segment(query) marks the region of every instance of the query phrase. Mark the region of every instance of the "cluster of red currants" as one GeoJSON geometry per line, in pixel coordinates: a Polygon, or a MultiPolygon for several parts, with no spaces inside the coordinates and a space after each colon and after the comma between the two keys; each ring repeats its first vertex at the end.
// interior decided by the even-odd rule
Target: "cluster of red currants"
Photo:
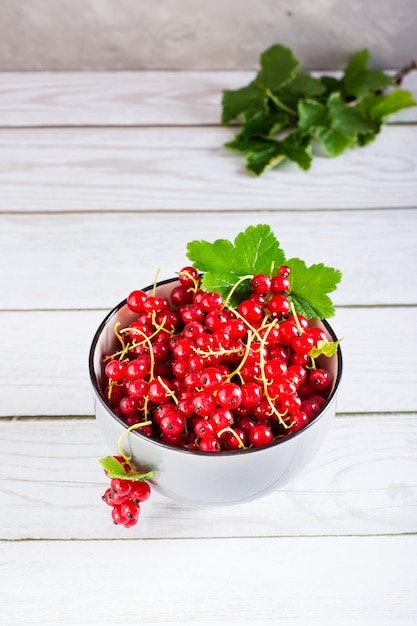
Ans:
{"type": "MultiPolygon", "coordinates": [[[[151,488],[146,481],[117,478],[112,478],[109,487],[102,496],[103,501],[111,507],[111,514],[114,524],[129,527],[133,526],[137,523],[139,516],[141,503],[145,502],[150,496],[151,492],[151,488]]],[[[116,457],[122,462],[124,460],[120,457],[116,457]]]]}
{"type": "Polygon", "coordinates": [[[308,320],[293,309],[287,296],[290,287],[288,266],[281,266],[274,277],[260,274],[251,278],[251,294],[234,309],[218,293],[201,290],[199,273],[192,267],[184,267],[178,274],[178,283],[167,298],[137,290],[128,295],[127,306],[137,316],[127,328],[114,327],[119,343],[115,352],[104,357],[106,384],[103,393],[113,411],[130,427],[136,428],[145,435],[173,446],[208,452],[242,449],[263,446],[297,431],[316,417],[326,403],[332,380],[327,370],[316,366],[309,352],[327,337],[321,329],[310,325],[308,320]]]}

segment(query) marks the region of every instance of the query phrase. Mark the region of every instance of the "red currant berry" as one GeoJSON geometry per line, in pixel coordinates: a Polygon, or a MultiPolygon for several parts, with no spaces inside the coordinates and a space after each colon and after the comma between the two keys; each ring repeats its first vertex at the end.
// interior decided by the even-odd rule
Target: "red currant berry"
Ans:
{"type": "Polygon", "coordinates": [[[280,379],[285,375],[287,371],[287,367],[285,363],[276,359],[268,360],[265,364],[264,370],[266,378],[270,381],[280,379]]]}
{"type": "Polygon", "coordinates": [[[285,296],[279,295],[275,295],[268,301],[268,310],[270,314],[276,316],[287,315],[290,310],[290,305],[288,300],[285,296]]]}
{"type": "Polygon", "coordinates": [[[120,414],[126,417],[131,416],[136,414],[138,407],[137,400],[127,395],[120,400],[120,402],[118,406],[118,410],[120,414]]]}
{"type": "Polygon", "coordinates": [[[238,309],[239,314],[251,324],[261,321],[263,315],[263,311],[261,306],[250,300],[245,300],[238,305],[238,309]]]}
{"type": "Polygon", "coordinates": [[[262,397],[263,393],[263,388],[258,384],[254,382],[249,382],[241,385],[242,398],[241,405],[244,407],[251,408],[255,406],[259,402],[262,397]]]}
{"type": "Polygon", "coordinates": [[[148,296],[144,303],[144,308],[145,312],[150,313],[155,313],[163,311],[169,311],[169,301],[167,298],[155,296],[148,296]]]}
{"type": "Polygon", "coordinates": [[[185,425],[184,417],[177,410],[173,410],[163,417],[160,422],[160,430],[163,435],[168,435],[175,438],[179,436],[183,432],[185,425]]]}
{"type": "Polygon", "coordinates": [[[136,313],[142,313],[144,310],[144,303],[148,296],[144,291],[140,290],[135,290],[130,293],[127,299],[127,305],[130,310],[136,313]]]}
{"type": "Polygon", "coordinates": [[[204,326],[199,322],[190,322],[186,324],[183,330],[183,336],[193,342],[205,331],[204,326]]]}
{"type": "Polygon", "coordinates": [[[314,341],[309,333],[305,332],[300,336],[294,338],[291,343],[291,347],[296,353],[301,354],[308,354],[314,346],[314,341]]]}
{"type": "Polygon", "coordinates": [[[321,409],[320,404],[313,398],[315,397],[311,397],[302,401],[301,406],[301,410],[307,415],[307,419],[310,421],[316,417],[320,413],[321,409]]]}
{"type": "Polygon", "coordinates": [[[273,294],[283,294],[288,292],[290,288],[290,281],[285,277],[279,274],[272,278],[271,283],[271,290],[273,294]]]}
{"type": "Polygon", "coordinates": [[[282,276],[287,277],[290,275],[291,271],[289,267],[285,265],[281,265],[279,269],[278,274],[282,276]]]}
{"type": "Polygon", "coordinates": [[[234,383],[228,382],[230,383],[225,383],[218,388],[216,398],[218,403],[224,408],[230,409],[234,409],[238,407],[241,403],[242,399],[242,392],[241,387],[234,383]]]}
{"type": "Polygon", "coordinates": [[[215,411],[216,407],[216,400],[212,393],[205,391],[200,391],[195,394],[193,399],[192,404],[194,411],[198,416],[203,417],[208,417],[215,411]]]}
{"type": "Polygon", "coordinates": [[[126,375],[131,380],[139,379],[143,379],[149,373],[151,364],[151,357],[147,354],[141,356],[138,358],[131,361],[127,366],[126,375]]]}
{"type": "Polygon", "coordinates": [[[215,411],[211,416],[210,419],[213,425],[216,435],[220,431],[231,426],[234,421],[234,416],[232,412],[228,409],[220,408],[215,411]]]}
{"type": "Polygon", "coordinates": [[[215,434],[215,429],[214,431],[213,423],[208,419],[201,418],[196,420],[194,424],[194,431],[197,437],[201,439],[209,438],[213,438],[215,434]]]}
{"type": "Polygon", "coordinates": [[[296,432],[309,423],[308,415],[302,410],[298,410],[291,415],[291,425],[288,431],[286,432],[291,433],[296,432]]]}
{"type": "Polygon", "coordinates": [[[285,321],[279,326],[280,332],[280,340],[281,344],[286,345],[291,345],[292,341],[295,337],[299,336],[299,331],[295,323],[291,321],[285,321]]]}
{"type": "Polygon", "coordinates": [[[198,449],[203,452],[220,452],[221,448],[220,441],[215,437],[210,437],[212,438],[206,437],[208,438],[201,439],[198,445],[198,449]]]}
{"type": "Polygon", "coordinates": [[[129,498],[129,499],[124,502],[121,506],[121,515],[128,519],[137,519],[139,515],[140,511],[140,504],[134,501],[129,498]]]}
{"type": "Polygon", "coordinates": [[[179,308],[183,307],[189,304],[191,304],[192,300],[192,292],[188,290],[185,286],[181,285],[177,285],[172,291],[170,295],[170,299],[173,305],[179,308]]]}
{"type": "Polygon", "coordinates": [[[132,399],[137,400],[141,399],[146,397],[149,388],[149,384],[145,381],[140,379],[135,379],[137,380],[128,381],[126,384],[127,393],[132,399]]]}
{"type": "Polygon", "coordinates": [[[178,279],[181,285],[187,288],[196,288],[199,284],[200,280],[198,271],[194,267],[190,266],[186,266],[181,269],[178,275],[178,279]]]}
{"type": "Polygon", "coordinates": [[[200,304],[201,307],[205,312],[220,311],[224,303],[221,295],[215,292],[207,292],[202,298],[200,304]]]}
{"type": "Polygon", "coordinates": [[[171,396],[171,392],[170,387],[168,381],[162,378],[160,379],[155,379],[149,383],[148,390],[148,398],[153,402],[159,404],[167,400],[171,396]]]}
{"type": "Polygon", "coordinates": [[[326,370],[319,368],[311,371],[309,377],[309,381],[310,385],[316,389],[320,390],[324,390],[328,388],[331,382],[331,378],[329,373],[326,370]]]}
{"type": "Polygon", "coordinates": [[[113,359],[108,362],[105,367],[105,373],[107,377],[113,381],[120,381],[124,378],[126,374],[127,368],[126,364],[119,360],[113,359]]]}
{"type": "Polygon", "coordinates": [[[130,493],[131,487],[131,481],[117,478],[113,478],[111,481],[110,486],[114,493],[120,495],[120,496],[127,495],[130,493]]]}
{"type": "Polygon", "coordinates": [[[112,508],[111,514],[114,524],[119,525],[124,525],[128,522],[128,518],[123,515],[121,511],[121,506],[123,505],[117,505],[112,508]]]}
{"type": "Polygon", "coordinates": [[[254,293],[263,295],[269,293],[271,286],[271,279],[267,275],[263,274],[257,274],[252,278],[251,283],[251,287],[254,293]]]}
{"type": "Polygon", "coordinates": [[[208,391],[212,391],[216,389],[221,385],[223,378],[221,371],[215,367],[209,367],[203,369],[200,373],[200,383],[204,390],[208,391]]]}
{"type": "Polygon", "coordinates": [[[314,342],[314,345],[317,346],[319,342],[327,340],[325,332],[321,329],[316,327],[312,327],[311,329],[310,327],[310,334],[313,338],[314,342]]]}
{"type": "Polygon", "coordinates": [[[150,496],[151,492],[151,488],[149,484],[145,481],[134,481],[129,495],[130,499],[137,503],[141,503],[146,501],[150,496]]]}
{"type": "Polygon", "coordinates": [[[204,321],[205,314],[202,308],[198,304],[193,303],[193,304],[188,305],[179,309],[180,316],[185,325],[186,324],[192,322],[198,322],[203,323],[204,321]]]}
{"type": "Polygon", "coordinates": [[[108,488],[103,495],[102,498],[103,501],[110,506],[115,506],[115,503],[113,499],[114,493],[114,491],[110,488],[108,488]]]}
{"type": "Polygon", "coordinates": [[[235,427],[229,431],[225,432],[222,439],[225,448],[231,450],[236,450],[246,445],[248,438],[247,434],[242,428],[235,427]]]}
{"type": "Polygon", "coordinates": [[[251,444],[255,447],[261,447],[267,445],[273,441],[273,434],[271,428],[264,424],[256,424],[249,433],[249,440],[251,444]]]}

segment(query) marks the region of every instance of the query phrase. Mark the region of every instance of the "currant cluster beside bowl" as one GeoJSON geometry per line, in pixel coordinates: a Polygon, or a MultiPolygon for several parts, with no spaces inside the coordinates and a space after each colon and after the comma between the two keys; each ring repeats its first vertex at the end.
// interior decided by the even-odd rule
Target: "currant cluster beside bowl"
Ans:
{"type": "MultiPolygon", "coordinates": [[[[150,498],[151,488],[148,482],[141,480],[129,479],[130,466],[126,464],[125,460],[122,456],[112,457],[120,463],[126,468],[127,474],[125,479],[121,478],[111,478],[110,485],[106,490],[102,496],[102,500],[111,507],[111,516],[114,524],[123,526],[127,528],[134,526],[138,521],[141,509],[141,504],[150,498]]],[[[107,471],[104,472],[108,475],[107,471]]]]}
{"type": "Polygon", "coordinates": [[[167,299],[141,290],[132,291],[127,298],[127,306],[138,317],[124,329],[116,324],[117,349],[103,358],[105,376],[104,397],[111,408],[129,427],[167,445],[203,452],[232,451],[264,446],[295,432],[313,420],[325,406],[332,382],[329,372],[316,364],[309,352],[326,338],[322,329],[311,326],[306,318],[296,313],[288,298],[290,269],[282,265],[274,277],[260,274],[251,278],[251,294],[234,309],[218,293],[201,290],[200,274],[190,265],[179,272],[177,284],[167,299]]]}

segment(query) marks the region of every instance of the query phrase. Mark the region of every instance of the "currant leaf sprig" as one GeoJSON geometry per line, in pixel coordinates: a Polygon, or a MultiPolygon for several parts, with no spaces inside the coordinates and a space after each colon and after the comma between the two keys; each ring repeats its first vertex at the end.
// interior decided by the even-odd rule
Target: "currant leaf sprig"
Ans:
{"type": "Polygon", "coordinates": [[[339,156],[349,148],[366,146],[375,139],[389,115],[417,104],[410,91],[399,89],[403,77],[409,72],[417,68],[415,60],[392,77],[381,70],[369,69],[369,51],[364,49],[356,53],[348,62],[341,77],[324,76],[318,78],[299,70],[300,62],[287,47],[277,44],[264,51],[260,57],[260,69],[254,80],[246,86],[236,90],[224,90],[222,101],[222,125],[238,122],[241,126],[240,132],[224,146],[245,153],[248,170],[258,176],[285,161],[295,162],[303,171],[310,169],[313,158],[312,148],[315,140],[319,140],[329,158],[339,156]]]}
{"type": "Polygon", "coordinates": [[[297,313],[309,319],[321,319],[331,317],[335,314],[334,306],[328,294],[335,290],[342,277],[341,271],[321,264],[315,264],[309,267],[299,258],[286,259],[285,253],[270,226],[263,224],[251,226],[237,235],[233,242],[221,238],[212,243],[202,240],[194,240],[187,245],[187,255],[197,269],[203,273],[201,285],[204,290],[217,292],[226,300],[230,306],[235,307],[247,297],[251,289],[251,279],[258,274],[265,274],[271,277],[284,262],[291,270],[288,298],[297,313]]]}

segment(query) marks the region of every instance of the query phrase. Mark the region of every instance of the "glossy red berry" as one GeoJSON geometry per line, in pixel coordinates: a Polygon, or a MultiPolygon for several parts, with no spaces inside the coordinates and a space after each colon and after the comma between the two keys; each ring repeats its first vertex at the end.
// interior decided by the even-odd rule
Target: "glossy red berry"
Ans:
{"type": "Polygon", "coordinates": [[[235,409],[241,404],[242,400],[242,391],[241,387],[234,383],[225,383],[220,386],[217,391],[217,401],[223,408],[230,409],[235,409]]]}
{"type": "Polygon", "coordinates": [[[142,313],[144,310],[144,303],[148,296],[144,291],[140,290],[135,290],[130,293],[127,299],[127,305],[130,310],[136,313],[142,313]]]}
{"type": "Polygon", "coordinates": [[[111,380],[116,382],[120,381],[124,378],[126,374],[127,368],[126,364],[119,360],[112,359],[108,362],[105,367],[105,373],[107,377],[111,380]]]}
{"type": "Polygon", "coordinates": [[[270,291],[271,287],[271,279],[267,275],[263,274],[257,274],[252,278],[251,283],[251,287],[254,293],[266,295],[270,291]]]}
{"type": "Polygon", "coordinates": [[[309,377],[309,384],[316,389],[320,390],[324,390],[329,387],[331,382],[331,378],[329,372],[321,368],[316,369],[311,371],[309,377]]]}
{"type": "Polygon", "coordinates": [[[270,444],[273,440],[273,436],[271,428],[269,426],[262,424],[256,424],[249,433],[249,440],[251,444],[255,447],[261,447],[270,444]]]}

